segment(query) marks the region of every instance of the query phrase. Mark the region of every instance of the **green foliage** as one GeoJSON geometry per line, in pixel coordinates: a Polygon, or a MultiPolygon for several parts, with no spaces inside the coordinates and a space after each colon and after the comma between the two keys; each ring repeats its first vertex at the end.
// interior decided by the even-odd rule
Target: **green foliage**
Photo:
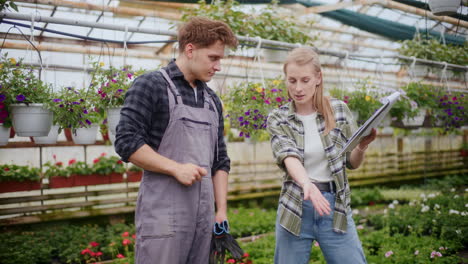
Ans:
{"type": "Polygon", "coordinates": [[[228,217],[231,229],[230,233],[235,237],[242,237],[255,235],[262,234],[274,231],[275,225],[276,213],[276,209],[272,210],[269,210],[257,208],[246,208],[241,207],[237,208],[228,210],[228,217]]]}
{"type": "MultiPolygon", "coordinates": [[[[252,13],[246,13],[239,9],[239,2],[233,0],[219,1],[215,1],[211,4],[207,4],[205,1],[201,0],[198,3],[198,8],[189,8],[185,9],[182,17],[182,21],[188,21],[191,17],[200,16],[222,21],[229,25],[235,34],[245,36],[255,37],[259,36],[263,39],[267,39],[292,43],[311,44],[313,39],[305,33],[297,22],[297,17],[287,16],[278,7],[278,1],[272,1],[267,7],[260,10],[258,14],[252,13]]],[[[308,22],[303,26],[308,27],[313,23],[308,22]]]]}
{"type": "Polygon", "coordinates": [[[121,173],[125,172],[125,166],[118,156],[106,156],[106,153],[102,153],[100,157],[93,160],[93,165],[89,165],[83,161],[77,161],[76,159],[72,159],[68,161],[68,166],[64,166],[63,161],[58,161],[54,154],[54,161],[45,162],[44,166],[45,170],[43,174],[46,178],[58,176],[63,176],[68,177],[72,175],[89,175],[94,174],[107,175],[113,173],[121,173]]]}
{"type": "Polygon", "coordinates": [[[270,111],[290,101],[283,81],[278,79],[270,79],[265,81],[265,87],[260,83],[246,82],[242,82],[230,88],[228,94],[224,95],[222,99],[226,108],[226,112],[231,124],[230,127],[239,129],[241,131],[239,135],[241,137],[252,138],[257,141],[269,139],[265,136],[265,131],[267,118],[270,111]]]}
{"type": "Polygon", "coordinates": [[[103,119],[102,115],[94,106],[94,104],[90,97],[89,91],[82,89],[76,89],[72,87],[67,87],[62,89],[56,94],[53,100],[53,106],[51,109],[54,113],[54,124],[59,125],[61,129],[66,128],[71,128],[73,132],[78,128],[88,127],[94,124],[99,124],[103,119]]]}
{"type": "Polygon", "coordinates": [[[406,92],[406,96],[410,99],[417,103],[419,108],[435,108],[437,105],[437,101],[439,92],[437,88],[433,86],[423,84],[419,82],[412,82],[402,87],[402,90],[406,92]]]}
{"type": "Polygon", "coordinates": [[[89,89],[91,89],[93,94],[93,98],[95,106],[99,107],[102,112],[107,108],[121,106],[123,105],[126,93],[130,87],[134,79],[144,71],[132,71],[132,65],[124,66],[121,70],[111,66],[107,69],[103,69],[104,62],[92,62],[93,67],[92,80],[89,89]]]}
{"type": "Polygon", "coordinates": [[[10,0],[0,0],[0,11],[4,11],[2,10],[7,9],[7,10],[11,7],[13,9],[18,12],[18,8],[16,4],[15,5],[14,1],[10,0]]]}
{"type": "Polygon", "coordinates": [[[377,93],[377,88],[368,78],[363,80],[359,80],[355,86],[353,91],[343,91],[339,89],[333,89],[329,91],[331,96],[344,101],[348,106],[351,111],[356,111],[358,114],[358,120],[356,120],[359,125],[361,125],[382,105],[379,99],[384,96],[377,93]]]}
{"type": "Polygon", "coordinates": [[[460,65],[467,65],[468,61],[467,44],[463,46],[449,44],[445,45],[438,40],[433,37],[426,39],[419,35],[415,35],[414,40],[406,40],[402,41],[402,45],[399,49],[399,53],[404,56],[411,57],[413,56],[417,58],[450,63],[460,65]]]}
{"type": "Polygon", "coordinates": [[[39,181],[40,179],[40,169],[27,166],[12,165],[4,164],[5,165],[0,165],[0,182],[7,181],[39,181]]]}
{"type": "Polygon", "coordinates": [[[364,188],[360,189],[356,188],[353,188],[351,196],[351,202],[352,207],[355,207],[361,205],[372,205],[377,203],[383,200],[384,198],[382,194],[378,188],[364,188]]]}

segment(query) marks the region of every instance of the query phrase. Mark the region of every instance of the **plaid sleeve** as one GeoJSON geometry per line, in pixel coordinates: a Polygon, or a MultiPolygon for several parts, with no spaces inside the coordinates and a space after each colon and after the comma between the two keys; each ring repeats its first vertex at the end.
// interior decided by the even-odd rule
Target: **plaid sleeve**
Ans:
{"type": "Polygon", "coordinates": [[[267,130],[270,134],[271,146],[274,158],[276,159],[276,162],[281,169],[286,170],[284,163],[284,159],[291,156],[297,158],[303,163],[303,158],[298,148],[292,131],[292,127],[290,123],[283,117],[284,115],[281,109],[276,109],[270,113],[267,119],[267,130]]]}
{"type": "MultiPolygon", "coordinates": [[[[354,133],[357,129],[357,125],[356,120],[355,121],[351,112],[346,103],[342,102],[341,105],[342,105],[343,113],[348,125],[346,130],[344,131],[344,135],[349,139],[354,133]]],[[[354,169],[351,164],[350,162],[351,152],[347,152],[346,155],[346,167],[349,169],[354,169]]]]}
{"type": "Polygon", "coordinates": [[[221,101],[217,95],[213,92],[212,94],[219,117],[218,138],[218,143],[215,150],[214,161],[212,171],[213,176],[217,170],[223,170],[229,173],[230,169],[230,158],[228,157],[226,144],[225,143],[223,132],[224,132],[224,123],[223,112],[222,108],[221,101]]]}
{"type": "Polygon", "coordinates": [[[153,91],[157,85],[160,85],[154,77],[153,77],[151,73],[140,76],[136,79],[126,94],[124,105],[121,111],[119,123],[116,130],[115,150],[119,154],[123,161],[128,162],[129,157],[142,146],[145,144],[149,144],[148,135],[147,134],[151,127],[151,116],[153,112],[153,108],[157,103],[157,99],[153,98],[153,91]]]}

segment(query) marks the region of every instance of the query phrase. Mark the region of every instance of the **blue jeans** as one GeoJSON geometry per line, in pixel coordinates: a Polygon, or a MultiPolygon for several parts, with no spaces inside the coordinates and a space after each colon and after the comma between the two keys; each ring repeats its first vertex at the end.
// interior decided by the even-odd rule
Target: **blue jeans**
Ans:
{"type": "Polygon", "coordinates": [[[350,211],[347,218],[348,223],[347,232],[344,234],[340,234],[333,231],[333,214],[335,201],[335,197],[334,193],[326,192],[322,192],[325,198],[329,201],[332,212],[328,215],[320,216],[315,210],[311,201],[307,200],[303,202],[303,212],[300,236],[296,236],[285,229],[276,221],[276,244],[274,262],[276,264],[307,264],[309,261],[311,248],[314,241],[318,242],[321,249],[328,264],[340,264],[345,263],[350,264],[367,263],[362,248],[350,211]]]}

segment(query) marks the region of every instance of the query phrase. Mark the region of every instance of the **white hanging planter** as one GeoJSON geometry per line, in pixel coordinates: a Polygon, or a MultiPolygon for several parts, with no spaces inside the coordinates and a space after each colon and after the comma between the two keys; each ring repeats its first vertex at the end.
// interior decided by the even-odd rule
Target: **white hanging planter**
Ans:
{"type": "Polygon", "coordinates": [[[57,141],[59,126],[57,125],[53,125],[50,130],[49,134],[47,136],[41,137],[33,137],[36,144],[55,144],[57,141]]]}
{"type": "Polygon", "coordinates": [[[441,16],[453,15],[457,13],[458,8],[460,7],[461,1],[462,0],[429,0],[428,3],[429,6],[431,11],[434,15],[441,16]]]}
{"type": "Polygon", "coordinates": [[[3,124],[0,124],[0,146],[7,145],[10,137],[10,132],[11,128],[9,126],[8,128],[3,126],[3,124]]]}
{"type": "Polygon", "coordinates": [[[107,122],[110,134],[116,135],[116,126],[117,126],[120,119],[120,112],[123,107],[113,107],[107,109],[107,122]]]}
{"type": "Polygon", "coordinates": [[[426,109],[420,109],[417,115],[414,117],[413,118],[405,117],[402,121],[405,126],[422,126],[424,122],[426,114],[426,109]]]}
{"type": "Polygon", "coordinates": [[[83,144],[85,145],[90,144],[94,144],[96,141],[97,133],[99,126],[94,124],[90,126],[92,127],[78,128],[76,130],[74,134],[72,131],[72,136],[74,144],[83,144]]]}
{"type": "Polygon", "coordinates": [[[266,49],[265,49],[263,51],[263,56],[267,62],[277,62],[281,63],[285,62],[288,52],[287,50],[266,49]]]}
{"type": "Polygon", "coordinates": [[[429,66],[418,64],[416,64],[408,70],[410,76],[417,77],[424,77],[430,75],[432,72],[432,68],[429,66]]]}
{"type": "Polygon", "coordinates": [[[52,124],[53,116],[53,112],[43,107],[43,104],[12,104],[11,106],[13,126],[17,135],[25,137],[33,136],[47,136],[51,128],[52,124]]]}

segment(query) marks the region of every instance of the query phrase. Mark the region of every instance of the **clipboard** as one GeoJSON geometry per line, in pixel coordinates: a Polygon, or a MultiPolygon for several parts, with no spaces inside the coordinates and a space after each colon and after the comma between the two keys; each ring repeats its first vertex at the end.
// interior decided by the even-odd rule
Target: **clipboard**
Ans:
{"type": "Polygon", "coordinates": [[[360,127],[356,131],[348,140],[341,151],[339,153],[339,157],[347,152],[351,152],[360,142],[362,138],[370,134],[372,129],[378,126],[388,113],[391,108],[398,99],[400,95],[399,92],[395,92],[390,95],[382,99],[383,105],[360,127]]]}

